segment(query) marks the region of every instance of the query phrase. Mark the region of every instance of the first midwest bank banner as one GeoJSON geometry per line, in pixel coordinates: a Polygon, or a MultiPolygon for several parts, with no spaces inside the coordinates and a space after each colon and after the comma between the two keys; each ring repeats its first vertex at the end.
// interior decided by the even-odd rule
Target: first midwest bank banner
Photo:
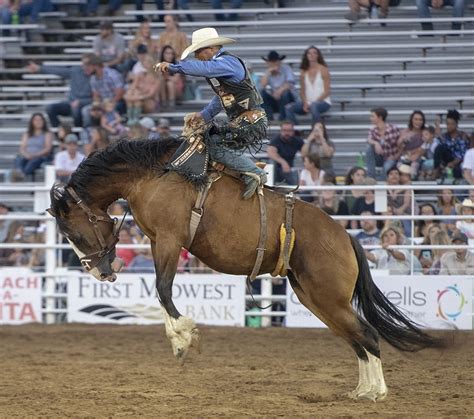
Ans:
{"type": "MultiPolygon", "coordinates": [[[[99,282],[91,277],[82,274],[68,280],[68,322],[128,324],[155,324],[164,322],[162,312],[155,291],[155,276],[151,274],[119,274],[116,282],[112,283],[99,282]]],[[[173,301],[181,314],[190,317],[199,324],[229,326],[243,326],[245,321],[245,278],[221,274],[205,274],[199,275],[177,274],[173,284],[173,301]]]]}

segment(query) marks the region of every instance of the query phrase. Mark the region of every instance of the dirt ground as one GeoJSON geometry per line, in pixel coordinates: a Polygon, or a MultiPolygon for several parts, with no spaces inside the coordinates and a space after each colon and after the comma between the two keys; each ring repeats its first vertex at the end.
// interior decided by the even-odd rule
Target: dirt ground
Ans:
{"type": "Polygon", "coordinates": [[[384,402],[352,401],[343,395],[356,387],[358,376],[357,361],[351,350],[343,341],[324,330],[286,329],[282,328],[262,329],[217,328],[203,327],[203,353],[192,352],[183,368],[173,358],[163,327],[66,325],[56,326],[30,325],[23,327],[0,327],[0,417],[28,416],[59,417],[216,417],[362,417],[474,417],[474,333],[458,333],[454,348],[441,352],[426,350],[416,354],[402,354],[383,344],[383,358],[389,394],[384,402]]]}

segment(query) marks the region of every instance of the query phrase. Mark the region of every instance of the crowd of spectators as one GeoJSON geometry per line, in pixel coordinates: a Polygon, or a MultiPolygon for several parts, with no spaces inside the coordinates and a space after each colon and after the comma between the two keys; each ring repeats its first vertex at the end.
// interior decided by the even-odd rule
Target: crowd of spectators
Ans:
{"type": "MultiPolygon", "coordinates": [[[[408,273],[413,265],[419,272],[435,274],[449,271],[447,264],[474,274],[470,253],[457,251],[453,262],[452,253],[437,249],[412,253],[403,249],[394,250],[390,246],[411,243],[412,236],[428,245],[464,244],[474,237],[474,227],[471,221],[429,220],[432,215],[473,215],[473,197],[463,191],[457,198],[449,188],[450,184],[474,183],[474,153],[469,136],[458,128],[460,113],[450,109],[445,116],[446,130],[442,133],[440,116],[429,122],[421,110],[412,111],[405,127],[399,127],[388,119],[389,111],[382,107],[371,109],[365,164],[350,168],[345,179],[345,185],[366,185],[368,190],[354,189],[342,194],[329,188],[318,192],[302,188],[301,198],[333,216],[411,215],[413,205],[417,213],[428,217],[416,224],[413,232],[411,221],[383,222],[368,218],[360,221],[337,220],[343,227],[349,229],[366,246],[382,246],[374,251],[367,251],[368,259],[379,269],[387,269],[394,273],[408,273]],[[440,182],[447,185],[447,189],[440,192],[436,202],[412,202],[412,192],[396,187],[420,180],[440,182]],[[395,187],[387,191],[387,201],[381,210],[371,187],[379,182],[395,187]]],[[[66,100],[49,105],[46,110],[50,125],[58,130],[54,135],[48,128],[48,122],[41,113],[33,114],[22,140],[13,176],[19,179],[32,177],[36,169],[48,161],[55,164],[58,179],[66,181],[84,158],[119,138],[159,140],[171,136],[170,122],[162,117],[156,122],[152,114],[175,109],[177,103],[186,99],[188,87],[184,76],[155,73],[152,67],[157,60],[175,63],[188,43],[186,34],[180,30],[177,15],[164,15],[165,28],[158,37],[153,37],[149,21],[142,18],[135,36],[127,43],[108,20],[100,23],[100,32],[93,42],[93,53],[84,54],[78,67],[59,67],[30,63],[26,69],[32,73],[57,74],[69,80],[69,91],[66,100]],[[69,125],[60,119],[61,115],[72,117],[73,125],[69,125]]],[[[333,162],[336,148],[326,128],[325,115],[331,108],[331,80],[330,71],[322,53],[316,46],[309,46],[303,53],[299,66],[299,89],[294,71],[285,61],[286,56],[274,50],[262,57],[267,69],[257,82],[269,120],[280,120],[280,132],[269,141],[266,157],[275,164],[275,182],[308,187],[321,185],[327,187],[340,183],[333,162]],[[302,114],[311,121],[311,128],[307,133],[294,128],[302,114]]],[[[350,0],[353,20],[361,17],[360,8],[378,8],[378,17],[385,18],[393,2],[350,0]]],[[[150,267],[151,253],[123,249],[121,256],[131,269],[150,267]]],[[[454,16],[463,16],[459,0],[445,1],[442,5],[436,0],[418,0],[417,5],[420,13],[448,5],[454,6],[454,16]]],[[[136,244],[146,242],[135,226],[129,225],[121,231],[120,244],[136,244]]],[[[0,232],[4,233],[3,242],[22,237],[21,229],[0,222],[0,232]]],[[[25,251],[19,250],[2,256],[7,264],[20,262],[25,251]]],[[[179,269],[187,269],[194,258],[183,251],[179,269]]],[[[239,17],[235,13],[216,15],[216,19],[233,20],[239,17]]],[[[111,0],[108,6],[113,14],[120,6],[120,0],[111,0]]],[[[97,6],[94,2],[89,2],[85,13],[96,14],[97,6]]],[[[187,9],[187,1],[175,1],[176,7],[187,9]]],[[[163,9],[162,1],[156,1],[158,9],[163,9]]],[[[213,7],[220,8],[219,1],[213,1],[213,7]]],[[[242,1],[235,1],[235,8],[240,7],[242,1]]],[[[46,0],[42,10],[49,10],[46,0]]],[[[142,8],[142,2],[137,2],[137,9],[142,8]]],[[[433,27],[423,26],[427,31],[433,27]]]]}

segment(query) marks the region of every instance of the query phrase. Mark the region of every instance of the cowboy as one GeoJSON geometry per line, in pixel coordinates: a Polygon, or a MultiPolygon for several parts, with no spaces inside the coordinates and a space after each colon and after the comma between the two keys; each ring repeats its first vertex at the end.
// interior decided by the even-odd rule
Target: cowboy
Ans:
{"type": "Polygon", "coordinates": [[[193,32],[191,45],[184,50],[181,56],[181,60],[185,60],[192,52],[198,60],[182,61],[176,64],[162,62],[155,65],[156,70],[173,74],[178,73],[194,76],[201,76],[205,78],[216,95],[204,109],[200,112],[192,114],[191,119],[193,125],[209,124],[210,128],[206,131],[206,143],[212,160],[240,173],[246,186],[242,196],[246,200],[252,196],[259,186],[266,182],[266,175],[264,171],[256,166],[250,158],[242,154],[244,149],[260,143],[266,137],[267,121],[265,112],[261,109],[262,99],[252,80],[243,60],[222,48],[223,45],[234,43],[233,39],[219,36],[215,28],[203,28],[193,32]],[[222,126],[215,124],[212,119],[223,109],[226,113],[230,122],[222,126]]]}

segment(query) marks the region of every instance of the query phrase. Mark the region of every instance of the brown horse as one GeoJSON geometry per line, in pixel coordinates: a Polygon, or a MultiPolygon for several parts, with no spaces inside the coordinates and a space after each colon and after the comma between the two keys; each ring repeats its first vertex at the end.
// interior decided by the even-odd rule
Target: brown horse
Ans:
{"type": "MultiPolygon", "coordinates": [[[[92,155],[81,164],[67,185],[56,184],[51,191],[51,214],[56,217],[60,229],[70,242],[86,268],[99,280],[114,280],[117,267],[115,252],[116,235],[113,222],[106,212],[109,205],[119,198],[126,198],[136,223],[151,240],[156,272],[156,287],[165,318],[166,333],[171,342],[175,356],[183,361],[189,348],[199,342],[199,333],[193,321],[180,315],[173,302],[171,290],[181,249],[187,243],[191,210],[196,200],[197,190],[175,173],[166,170],[164,166],[180,143],[175,140],[159,141],[121,141],[110,146],[105,150],[92,155]]],[[[428,347],[442,346],[442,342],[425,334],[390,303],[373,283],[363,249],[342,227],[319,209],[302,201],[297,201],[294,209],[293,226],[296,232],[296,240],[290,263],[289,281],[301,302],[327,325],[331,330],[349,343],[359,359],[359,385],[350,395],[355,398],[383,399],[387,392],[380,359],[379,335],[396,348],[412,351],[428,347]]],[[[243,183],[224,175],[212,187],[204,206],[204,213],[193,242],[188,250],[213,269],[221,272],[238,275],[248,275],[253,267],[259,235],[259,204],[256,196],[246,201],[239,198],[243,183]]],[[[279,253],[279,228],[285,217],[284,196],[265,188],[264,194],[268,218],[268,234],[264,259],[259,274],[273,272],[279,253]]]]}

